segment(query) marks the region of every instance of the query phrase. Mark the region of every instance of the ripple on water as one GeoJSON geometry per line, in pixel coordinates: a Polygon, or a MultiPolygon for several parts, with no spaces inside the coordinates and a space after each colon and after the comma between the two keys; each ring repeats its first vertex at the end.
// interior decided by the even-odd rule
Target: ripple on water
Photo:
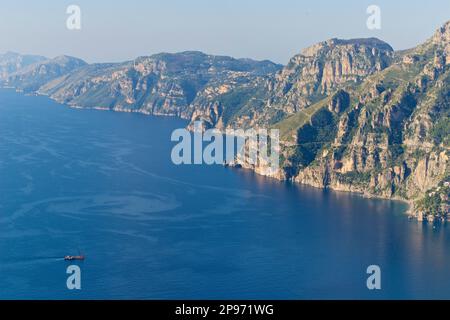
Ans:
{"type": "Polygon", "coordinates": [[[10,216],[0,219],[0,223],[9,223],[23,217],[45,214],[50,215],[61,215],[67,217],[85,219],[94,219],[99,216],[106,216],[110,218],[117,218],[138,220],[145,221],[147,220],[160,219],[151,214],[166,212],[177,208],[182,205],[174,196],[151,193],[137,193],[119,194],[114,193],[108,194],[97,194],[67,197],[57,197],[24,204],[10,216]]]}

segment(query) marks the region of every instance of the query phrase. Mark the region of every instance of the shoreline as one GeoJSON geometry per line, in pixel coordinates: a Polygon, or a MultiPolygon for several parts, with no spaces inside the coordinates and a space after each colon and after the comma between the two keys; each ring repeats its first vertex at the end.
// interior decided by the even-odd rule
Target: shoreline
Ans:
{"type": "Polygon", "coordinates": [[[415,201],[397,197],[384,197],[379,195],[375,195],[361,192],[345,190],[337,189],[329,186],[325,187],[318,187],[314,185],[305,183],[298,182],[293,179],[281,179],[276,177],[265,175],[260,173],[256,170],[249,168],[247,168],[239,164],[237,165],[232,165],[228,164],[225,166],[237,170],[247,170],[260,176],[269,179],[276,181],[283,182],[291,183],[292,185],[307,186],[315,189],[322,190],[328,190],[339,193],[344,193],[358,196],[362,198],[369,199],[374,199],[392,201],[396,201],[401,202],[407,205],[407,208],[404,213],[410,217],[416,218],[414,211],[414,202],[415,201]]]}

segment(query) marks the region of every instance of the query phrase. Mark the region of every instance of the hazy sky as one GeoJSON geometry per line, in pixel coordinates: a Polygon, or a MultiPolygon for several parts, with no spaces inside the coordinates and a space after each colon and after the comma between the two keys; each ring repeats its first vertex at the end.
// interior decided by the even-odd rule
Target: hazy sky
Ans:
{"type": "Polygon", "coordinates": [[[91,62],[100,62],[128,60],[141,55],[148,55],[159,52],[175,52],[189,50],[199,50],[209,53],[270,60],[286,64],[289,58],[306,46],[334,37],[344,38],[377,37],[389,43],[397,50],[412,47],[430,37],[437,28],[450,18],[450,0],[343,0],[339,1],[325,0],[153,0],[89,0],[42,0],[38,1],[28,0],[0,1],[0,52],[11,51],[38,54],[52,57],[61,54],[73,55],[91,62]],[[66,27],[66,7],[71,4],[80,5],[82,12],[82,30],[70,32],[66,27]],[[366,26],[366,9],[371,3],[381,7],[381,30],[369,30],[366,26]]]}

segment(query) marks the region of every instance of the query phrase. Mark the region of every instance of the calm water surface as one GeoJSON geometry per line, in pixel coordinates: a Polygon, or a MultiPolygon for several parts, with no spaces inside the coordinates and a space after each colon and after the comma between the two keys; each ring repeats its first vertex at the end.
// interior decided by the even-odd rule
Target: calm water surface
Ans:
{"type": "Polygon", "coordinates": [[[24,96],[9,90],[0,90],[0,299],[69,299],[109,299],[202,298],[231,299],[250,298],[273,299],[350,298],[450,298],[450,239],[448,226],[433,227],[408,220],[404,203],[367,199],[354,195],[319,190],[266,179],[244,170],[227,169],[221,166],[174,166],[170,160],[170,134],[176,128],[182,128],[187,123],[177,119],[148,117],[143,115],[71,109],[41,97],[24,96]],[[82,272],[82,291],[69,291],[66,287],[66,269],[69,263],[61,259],[64,255],[78,254],[79,250],[88,257],[80,265],[82,272]],[[382,290],[374,292],[366,288],[366,267],[374,263],[382,268],[382,290]]]}

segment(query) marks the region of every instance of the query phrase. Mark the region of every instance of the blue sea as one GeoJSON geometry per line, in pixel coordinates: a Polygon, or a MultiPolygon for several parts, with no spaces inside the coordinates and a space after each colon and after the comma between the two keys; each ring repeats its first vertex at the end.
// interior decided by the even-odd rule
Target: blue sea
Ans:
{"type": "Polygon", "coordinates": [[[44,97],[28,96],[3,88],[0,92],[0,299],[359,299],[413,299],[450,298],[450,231],[448,225],[432,225],[407,219],[405,203],[364,198],[357,195],[322,190],[264,178],[246,170],[204,165],[175,166],[169,157],[174,143],[170,141],[172,130],[186,126],[186,122],[175,118],[153,117],[138,114],[72,109],[44,97]],[[81,268],[81,290],[68,290],[66,268],[75,263],[81,268]],[[381,290],[367,290],[368,265],[378,265],[381,269],[381,290]],[[66,262],[62,257],[82,253],[86,261],[66,262]]]}

